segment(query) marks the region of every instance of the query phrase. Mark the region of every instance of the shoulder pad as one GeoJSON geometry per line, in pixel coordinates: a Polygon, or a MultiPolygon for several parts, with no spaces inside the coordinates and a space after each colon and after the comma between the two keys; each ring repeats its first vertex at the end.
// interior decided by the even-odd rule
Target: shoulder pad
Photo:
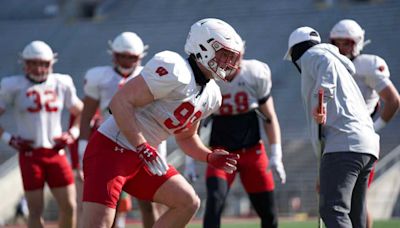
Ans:
{"type": "Polygon", "coordinates": [[[25,82],[25,76],[17,75],[13,76],[11,76],[3,78],[1,81],[1,87],[2,92],[12,92],[18,89],[23,83],[24,80],[25,82]]]}
{"type": "Polygon", "coordinates": [[[55,79],[61,83],[65,85],[71,85],[73,84],[73,80],[71,76],[67,74],[54,73],[52,74],[55,79]]]}
{"type": "Polygon", "coordinates": [[[192,72],[188,69],[188,65],[185,59],[178,54],[174,52],[170,51],[162,51],[164,52],[157,53],[144,67],[142,72],[146,72],[146,74],[150,74],[161,79],[162,78],[165,80],[171,80],[178,81],[184,84],[188,84],[191,78],[187,76],[192,72]]]}
{"type": "Polygon", "coordinates": [[[88,70],[85,75],[84,77],[85,81],[85,85],[87,84],[91,86],[96,86],[100,84],[103,80],[107,80],[107,78],[111,76],[112,76],[112,72],[113,70],[111,66],[97,66],[99,67],[94,67],[88,70]],[[108,75],[110,76],[107,77],[107,74],[108,75]]]}
{"type": "Polygon", "coordinates": [[[257,78],[271,80],[271,71],[268,65],[265,63],[258,60],[242,60],[241,66],[249,72],[250,72],[249,76],[253,76],[257,78]]]}
{"type": "Polygon", "coordinates": [[[181,85],[185,85],[189,84],[192,79],[192,72],[188,63],[178,54],[174,52],[169,51],[165,51],[157,54],[145,65],[141,73],[148,86],[155,98],[160,98],[166,96],[170,92],[181,85]]]}
{"type": "Polygon", "coordinates": [[[353,60],[354,63],[357,67],[357,74],[360,75],[378,75],[382,76],[389,77],[390,75],[389,69],[385,61],[385,60],[378,56],[374,55],[366,54],[362,54],[353,60]]]}

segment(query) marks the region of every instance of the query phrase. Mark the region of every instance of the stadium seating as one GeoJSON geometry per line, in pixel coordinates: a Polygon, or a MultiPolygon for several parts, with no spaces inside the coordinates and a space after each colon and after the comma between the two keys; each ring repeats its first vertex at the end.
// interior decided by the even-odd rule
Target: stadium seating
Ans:
{"type": "MultiPolygon", "coordinates": [[[[312,215],[316,215],[316,200],[314,190],[314,182],[316,175],[316,159],[308,141],[304,113],[300,97],[300,79],[293,65],[282,60],[287,47],[287,40],[291,31],[297,27],[306,25],[317,29],[321,34],[323,41],[327,41],[330,28],[339,20],[345,18],[355,19],[366,29],[366,38],[372,40],[371,44],[365,48],[365,53],[374,53],[384,58],[388,63],[395,86],[400,90],[400,64],[398,60],[400,51],[399,15],[400,9],[400,1],[392,0],[363,2],[337,1],[330,7],[322,8],[312,0],[290,1],[291,0],[275,1],[256,0],[252,1],[210,0],[189,1],[179,0],[172,1],[164,0],[157,1],[137,0],[133,1],[125,0],[116,1],[107,11],[92,20],[73,18],[62,13],[50,18],[42,13],[43,6],[54,2],[50,0],[44,1],[17,1],[0,1],[0,30],[2,30],[0,58],[2,62],[0,69],[0,77],[20,73],[21,65],[17,62],[18,54],[27,43],[35,38],[48,42],[59,55],[59,62],[54,66],[57,72],[68,73],[72,75],[77,86],[78,94],[82,96],[83,76],[88,68],[97,65],[105,65],[110,63],[110,57],[107,53],[108,41],[120,32],[128,30],[138,33],[146,43],[150,45],[149,54],[145,58],[145,62],[156,52],[168,49],[184,54],[183,47],[189,27],[196,20],[207,17],[216,17],[225,20],[234,26],[246,42],[246,58],[254,58],[268,63],[272,71],[274,100],[282,130],[284,161],[287,173],[287,184],[283,186],[277,184],[277,195],[279,211],[283,216],[299,212],[304,212],[312,215]],[[289,203],[291,199],[301,198],[301,208],[295,211],[289,203]]],[[[381,133],[381,153],[383,157],[400,143],[399,129],[400,119],[399,114],[381,133]]],[[[1,143],[0,148],[0,164],[15,153],[1,143]]],[[[12,129],[13,123],[9,120],[12,116],[9,112],[0,118],[0,123],[7,129],[12,129]]],[[[202,178],[195,185],[202,199],[205,198],[204,182],[202,178]]],[[[241,188],[234,187],[230,197],[244,197],[241,188]]],[[[230,208],[225,213],[235,215],[241,210],[233,209],[238,205],[226,205],[230,208]]],[[[176,148],[173,140],[169,140],[169,152],[176,148]]],[[[199,165],[199,169],[203,169],[204,165],[199,165]]]]}

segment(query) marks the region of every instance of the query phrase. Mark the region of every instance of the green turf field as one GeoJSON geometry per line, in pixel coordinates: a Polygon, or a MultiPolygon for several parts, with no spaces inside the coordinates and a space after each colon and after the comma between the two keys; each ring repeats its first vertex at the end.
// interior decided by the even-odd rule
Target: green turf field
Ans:
{"type": "MultiPolygon", "coordinates": [[[[308,228],[317,227],[317,223],[316,222],[308,221],[302,222],[284,221],[279,223],[279,228],[308,228]]],[[[374,228],[399,228],[400,226],[400,220],[396,220],[398,221],[378,221],[374,223],[374,228]]],[[[247,223],[243,223],[231,224],[222,225],[221,228],[259,228],[260,226],[258,222],[251,222],[247,223]]],[[[198,228],[203,227],[199,224],[193,224],[195,225],[190,225],[189,228],[198,228]]]]}
{"type": "MultiPolygon", "coordinates": [[[[235,219],[223,221],[221,228],[259,228],[260,226],[259,222],[255,219],[235,219]]],[[[279,228],[310,228],[317,227],[316,221],[288,221],[280,221],[279,228]]],[[[374,228],[400,228],[400,219],[392,219],[394,220],[376,221],[374,223],[374,228]]],[[[195,221],[187,227],[190,228],[201,228],[202,226],[199,221],[195,221]]],[[[128,225],[127,228],[138,228],[142,225],[128,225]]]]}

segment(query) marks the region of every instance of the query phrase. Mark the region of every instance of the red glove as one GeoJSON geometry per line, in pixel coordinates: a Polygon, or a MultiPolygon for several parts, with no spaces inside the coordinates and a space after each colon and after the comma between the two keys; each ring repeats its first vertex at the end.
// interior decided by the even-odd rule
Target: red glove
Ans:
{"type": "Polygon", "coordinates": [[[146,170],[155,175],[161,176],[166,174],[169,168],[166,162],[162,157],[160,157],[155,148],[151,146],[146,142],[137,146],[136,150],[140,158],[144,161],[146,170]]]}
{"type": "Polygon", "coordinates": [[[24,139],[19,136],[12,136],[9,142],[8,143],[9,145],[19,151],[32,151],[33,149],[32,144],[33,146],[34,141],[32,140],[24,139]]]}
{"type": "Polygon", "coordinates": [[[232,173],[237,169],[236,164],[237,164],[237,160],[240,158],[239,154],[231,153],[228,152],[224,150],[219,149],[215,149],[212,153],[207,154],[207,163],[211,165],[213,167],[217,169],[221,169],[228,173],[232,173]]]}
{"type": "Polygon", "coordinates": [[[63,132],[61,136],[53,138],[55,145],[53,147],[54,150],[60,150],[64,148],[68,145],[70,145],[74,143],[75,142],[75,138],[70,134],[72,133],[67,132],[63,132]]]}

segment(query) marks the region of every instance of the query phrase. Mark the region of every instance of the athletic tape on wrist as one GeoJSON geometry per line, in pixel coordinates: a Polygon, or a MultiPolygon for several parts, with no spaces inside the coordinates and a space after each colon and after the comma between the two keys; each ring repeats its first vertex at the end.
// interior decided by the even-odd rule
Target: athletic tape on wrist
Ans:
{"type": "Polygon", "coordinates": [[[282,149],[281,144],[271,144],[271,156],[273,156],[279,159],[283,158],[282,157],[282,149]]]}
{"type": "Polygon", "coordinates": [[[77,139],[79,137],[80,133],[80,129],[77,127],[71,127],[68,131],[71,136],[75,139],[77,139]]]}
{"type": "Polygon", "coordinates": [[[3,131],[1,138],[1,140],[7,144],[9,144],[10,140],[11,140],[12,136],[11,134],[5,131],[3,131]]]}

